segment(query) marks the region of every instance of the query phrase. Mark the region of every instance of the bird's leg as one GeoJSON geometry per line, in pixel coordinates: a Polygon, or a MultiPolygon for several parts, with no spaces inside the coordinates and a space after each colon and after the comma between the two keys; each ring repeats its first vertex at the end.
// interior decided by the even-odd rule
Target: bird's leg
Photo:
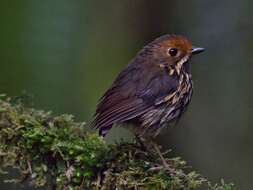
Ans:
{"type": "MultiPolygon", "coordinates": [[[[153,137],[140,135],[135,133],[136,140],[140,145],[140,146],[143,150],[147,152],[151,155],[154,154],[154,151],[153,153],[154,150],[156,155],[157,154],[160,158],[162,162],[162,165],[167,172],[173,175],[174,171],[167,162],[160,150],[160,148],[158,144],[154,142],[154,135],[153,137]],[[152,148],[153,150],[152,152],[152,148]]],[[[151,168],[151,170],[161,169],[161,166],[157,167],[151,168]]],[[[157,132],[155,136],[158,134],[157,132]]]]}
{"type": "Polygon", "coordinates": [[[135,136],[137,143],[139,143],[141,147],[142,148],[146,150],[147,149],[145,145],[143,144],[145,144],[144,139],[142,139],[137,133],[135,136]]]}
{"type": "Polygon", "coordinates": [[[174,171],[170,166],[170,165],[166,160],[160,150],[159,144],[158,146],[154,141],[151,141],[151,143],[154,148],[156,152],[160,158],[165,169],[167,171],[171,174],[175,173],[174,172],[174,171]]]}

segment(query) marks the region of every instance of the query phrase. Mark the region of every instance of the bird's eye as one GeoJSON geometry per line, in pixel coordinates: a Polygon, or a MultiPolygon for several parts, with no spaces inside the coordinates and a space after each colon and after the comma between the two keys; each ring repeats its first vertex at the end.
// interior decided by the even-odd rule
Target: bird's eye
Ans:
{"type": "Polygon", "coordinates": [[[170,48],[168,51],[169,55],[173,57],[177,55],[178,51],[177,48],[170,48]]]}

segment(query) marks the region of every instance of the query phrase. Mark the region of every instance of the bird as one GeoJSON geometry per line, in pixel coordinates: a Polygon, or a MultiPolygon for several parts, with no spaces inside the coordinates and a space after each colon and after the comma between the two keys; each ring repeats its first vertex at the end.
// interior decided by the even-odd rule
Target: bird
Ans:
{"type": "MultiPolygon", "coordinates": [[[[189,60],[195,55],[204,51],[204,48],[194,46],[185,36],[172,34],[167,34],[157,38],[142,48],[117,76],[109,88],[100,99],[97,105],[92,124],[93,127],[99,130],[99,135],[105,136],[113,126],[124,125],[132,131],[137,137],[154,138],[159,134],[162,129],[179,120],[189,104],[193,93],[193,84],[189,60]]],[[[159,149],[156,145],[155,147],[165,166],[168,166],[159,149]]]]}

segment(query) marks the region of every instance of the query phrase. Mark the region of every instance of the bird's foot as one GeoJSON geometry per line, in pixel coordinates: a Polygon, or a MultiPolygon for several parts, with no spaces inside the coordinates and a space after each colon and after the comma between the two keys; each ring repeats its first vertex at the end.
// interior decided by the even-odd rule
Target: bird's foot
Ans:
{"type": "Polygon", "coordinates": [[[175,171],[171,166],[165,159],[163,162],[162,160],[163,164],[164,170],[171,175],[172,175],[176,172],[175,171]]]}
{"type": "Polygon", "coordinates": [[[140,145],[140,146],[143,150],[147,150],[147,146],[146,148],[145,143],[144,141],[146,141],[141,137],[139,135],[135,135],[136,139],[136,143],[140,145]]]}
{"type": "Polygon", "coordinates": [[[159,171],[164,170],[167,174],[172,175],[176,174],[175,173],[175,171],[168,162],[165,162],[161,165],[157,165],[153,167],[152,167],[147,171],[159,171]]]}

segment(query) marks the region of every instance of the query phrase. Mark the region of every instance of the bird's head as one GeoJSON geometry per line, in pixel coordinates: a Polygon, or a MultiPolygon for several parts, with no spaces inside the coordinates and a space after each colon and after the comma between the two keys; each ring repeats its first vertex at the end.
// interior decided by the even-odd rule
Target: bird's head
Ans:
{"type": "Polygon", "coordinates": [[[175,68],[178,73],[179,73],[184,63],[188,62],[188,61],[192,56],[193,55],[200,53],[204,51],[204,48],[196,47],[194,47],[190,41],[185,37],[180,35],[165,35],[156,39],[152,42],[145,48],[148,53],[154,58],[161,67],[167,67],[167,66],[175,68]]]}

